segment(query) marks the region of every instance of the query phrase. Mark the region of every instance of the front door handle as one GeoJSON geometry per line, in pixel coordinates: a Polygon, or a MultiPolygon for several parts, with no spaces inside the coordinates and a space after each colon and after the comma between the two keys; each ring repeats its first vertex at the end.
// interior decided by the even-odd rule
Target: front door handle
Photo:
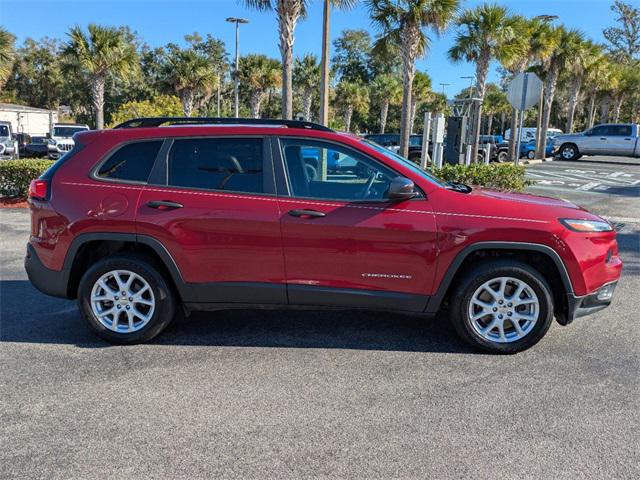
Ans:
{"type": "Polygon", "coordinates": [[[297,210],[292,210],[287,213],[291,216],[298,217],[306,217],[317,218],[326,216],[326,214],[322,212],[314,210],[300,209],[295,209],[297,210]]]}
{"type": "Polygon", "coordinates": [[[159,200],[152,200],[154,201],[149,201],[146,205],[151,208],[160,209],[176,209],[183,208],[183,205],[179,203],[171,201],[159,200]]]}
{"type": "Polygon", "coordinates": [[[605,137],[600,137],[600,140],[607,140],[607,138],[605,137]]]}

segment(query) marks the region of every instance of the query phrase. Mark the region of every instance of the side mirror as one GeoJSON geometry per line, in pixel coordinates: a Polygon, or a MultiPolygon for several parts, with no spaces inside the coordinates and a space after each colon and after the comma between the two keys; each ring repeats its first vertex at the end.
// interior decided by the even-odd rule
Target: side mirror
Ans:
{"type": "Polygon", "coordinates": [[[387,197],[391,200],[397,201],[406,200],[416,197],[418,194],[415,190],[414,182],[407,178],[402,176],[397,176],[391,181],[388,192],[387,197]]]}

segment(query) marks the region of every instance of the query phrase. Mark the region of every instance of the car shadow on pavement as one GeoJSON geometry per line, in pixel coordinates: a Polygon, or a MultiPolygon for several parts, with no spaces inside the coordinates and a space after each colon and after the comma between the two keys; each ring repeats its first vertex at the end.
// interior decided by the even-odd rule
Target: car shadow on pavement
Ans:
{"type": "MultiPolygon", "coordinates": [[[[257,310],[240,309],[209,312],[195,312],[187,318],[178,318],[158,337],[149,343],[157,345],[296,348],[344,349],[419,352],[480,353],[459,341],[445,315],[432,319],[421,316],[387,312],[330,310],[257,310]]],[[[13,342],[74,345],[84,348],[106,348],[112,346],[94,335],[85,324],[77,310],[76,302],[49,297],[40,293],[26,280],[14,281],[0,281],[0,341],[13,342]]]]}

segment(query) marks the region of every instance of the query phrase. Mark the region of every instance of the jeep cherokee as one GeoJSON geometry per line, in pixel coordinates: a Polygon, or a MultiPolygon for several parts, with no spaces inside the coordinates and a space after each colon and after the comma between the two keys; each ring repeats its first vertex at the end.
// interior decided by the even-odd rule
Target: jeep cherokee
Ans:
{"type": "Polygon", "coordinates": [[[494,352],[516,352],[532,346],[545,335],[554,317],[562,326],[609,305],[622,267],[614,231],[608,222],[564,200],[482,189],[443,182],[405,159],[372,142],[307,122],[273,120],[150,118],[130,120],[114,129],[76,133],[74,147],[31,185],[29,195],[32,225],[25,263],[30,280],[42,293],[75,299],[89,326],[101,337],[111,342],[127,344],[151,340],[167,326],[180,307],[184,311],[255,307],[266,308],[366,308],[419,313],[429,317],[447,311],[458,334],[474,346],[494,352]]]}

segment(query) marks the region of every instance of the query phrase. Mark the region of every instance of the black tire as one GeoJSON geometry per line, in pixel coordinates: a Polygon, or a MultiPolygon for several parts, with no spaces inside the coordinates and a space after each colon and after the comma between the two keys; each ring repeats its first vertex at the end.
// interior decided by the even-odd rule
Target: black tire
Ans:
{"type": "Polygon", "coordinates": [[[560,159],[565,160],[571,161],[576,160],[581,157],[581,155],[577,146],[577,145],[570,143],[566,143],[568,144],[563,144],[560,148],[558,152],[560,159]]]}
{"type": "Polygon", "coordinates": [[[527,152],[527,159],[531,160],[535,159],[535,151],[531,150],[532,151],[527,152]]]}
{"type": "Polygon", "coordinates": [[[508,151],[502,150],[503,151],[499,151],[497,157],[497,162],[502,163],[503,163],[507,162],[509,158],[509,154],[508,151]]]}
{"type": "Polygon", "coordinates": [[[451,321],[455,329],[461,338],[474,347],[490,352],[507,354],[520,352],[529,348],[537,343],[546,333],[550,327],[554,316],[553,296],[547,283],[538,271],[526,264],[515,260],[506,259],[487,260],[472,266],[456,284],[449,301],[451,321]],[[486,282],[498,277],[511,277],[524,282],[533,289],[538,299],[539,312],[537,320],[533,327],[524,337],[509,343],[501,343],[488,340],[475,330],[469,317],[469,306],[475,291],[486,282]]]}
{"type": "Polygon", "coordinates": [[[81,279],[78,290],[78,304],[81,312],[91,329],[100,337],[109,342],[117,344],[131,344],[142,343],[150,340],[162,332],[174,318],[176,307],[176,296],[172,288],[151,259],[133,254],[118,254],[98,261],[89,268],[81,279]],[[141,276],[151,288],[155,302],[155,308],[150,320],[139,330],[129,333],[122,333],[111,330],[101,323],[93,311],[91,305],[91,293],[94,285],[100,277],[113,270],[127,270],[141,276]]]}

